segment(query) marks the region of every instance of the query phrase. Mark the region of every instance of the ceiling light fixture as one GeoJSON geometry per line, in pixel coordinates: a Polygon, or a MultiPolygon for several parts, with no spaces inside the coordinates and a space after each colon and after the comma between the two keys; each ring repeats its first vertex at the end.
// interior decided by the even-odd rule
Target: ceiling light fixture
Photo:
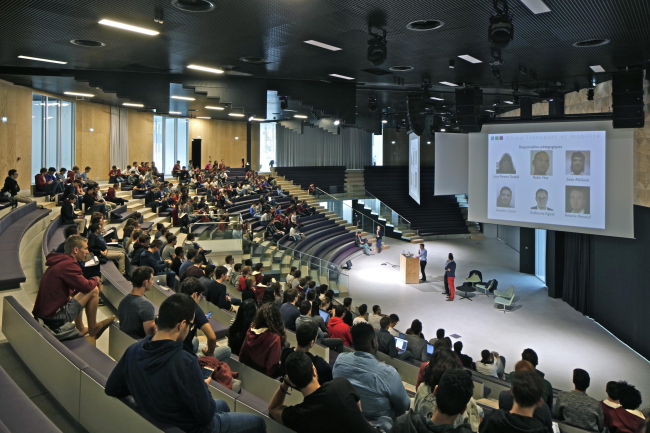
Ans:
{"type": "Polygon", "coordinates": [[[515,103],[513,101],[509,101],[505,100],[507,101],[502,101],[506,104],[510,104],[511,105],[515,103]]]}
{"type": "Polygon", "coordinates": [[[354,80],[355,78],[338,74],[329,74],[329,76],[330,76],[347,80],[354,80]]]}
{"type": "Polygon", "coordinates": [[[458,57],[464,60],[473,64],[483,63],[482,62],[482,61],[473,57],[469,55],[465,54],[466,55],[459,55],[458,57]]]}
{"type": "Polygon", "coordinates": [[[382,35],[372,32],[372,25],[369,25],[368,33],[373,37],[368,41],[367,59],[374,65],[377,66],[381,64],[386,60],[387,54],[387,50],[386,29],[379,29],[382,33],[382,35]]]}
{"type": "Polygon", "coordinates": [[[334,123],[335,127],[336,126],[340,125],[340,121],[339,120],[335,120],[334,123]]]}
{"type": "Polygon", "coordinates": [[[546,13],[551,11],[549,7],[541,0],[520,0],[532,13],[537,14],[546,13]]]}
{"type": "Polygon", "coordinates": [[[172,6],[180,10],[190,12],[207,12],[211,11],[215,8],[214,4],[210,1],[204,0],[172,0],[172,6]]]}
{"type": "Polygon", "coordinates": [[[228,113],[229,116],[236,117],[245,117],[245,115],[241,113],[228,113]]]}
{"type": "Polygon", "coordinates": [[[261,118],[256,118],[254,117],[250,120],[254,121],[258,121],[259,122],[264,121],[267,119],[261,118]]]}
{"type": "Polygon", "coordinates": [[[454,69],[455,67],[455,61],[453,60],[449,60],[449,67],[450,69],[454,69]]]}
{"type": "Polygon", "coordinates": [[[170,111],[169,114],[177,115],[181,115],[181,112],[174,111],[170,111]]]}
{"type": "Polygon", "coordinates": [[[382,120],[383,125],[384,124],[388,123],[388,120],[384,119],[385,120],[382,120]]]}
{"type": "Polygon", "coordinates": [[[343,49],[341,48],[314,40],[307,40],[303,42],[312,45],[332,51],[338,51],[343,49]]]}
{"type": "Polygon", "coordinates": [[[40,58],[33,57],[21,55],[19,55],[18,58],[29,60],[44,62],[60,64],[66,64],[69,62],[55,60],[40,58]]]}
{"type": "Polygon", "coordinates": [[[593,65],[595,66],[590,66],[593,72],[600,73],[605,72],[605,69],[600,65],[593,65]]]}
{"type": "Polygon", "coordinates": [[[200,119],[205,119],[209,120],[212,118],[210,117],[198,116],[195,118],[200,119]]]}
{"type": "Polygon", "coordinates": [[[587,40],[580,41],[573,43],[573,47],[584,48],[593,47],[607,44],[611,41],[607,39],[591,39],[587,40]]]}
{"type": "Polygon", "coordinates": [[[306,119],[309,117],[305,115],[294,115],[294,118],[302,119],[306,119]]]}
{"type": "Polygon", "coordinates": [[[446,132],[446,129],[445,128],[441,128],[441,132],[446,132]]]}
{"type": "Polygon", "coordinates": [[[217,110],[222,110],[226,109],[224,107],[216,106],[205,106],[206,109],[217,110]]]}
{"type": "Polygon", "coordinates": [[[514,28],[512,22],[512,18],[510,15],[507,0],[494,0],[494,9],[495,13],[489,18],[488,38],[494,47],[499,48],[505,48],[513,39],[514,28]]]}
{"type": "Polygon", "coordinates": [[[203,66],[192,64],[191,64],[187,66],[187,68],[197,70],[219,74],[221,74],[225,72],[221,69],[215,68],[211,68],[203,66]]]}
{"type": "Polygon", "coordinates": [[[439,101],[443,101],[445,99],[431,96],[430,99],[439,101]]]}
{"type": "Polygon", "coordinates": [[[488,112],[493,113],[496,111],[487,109],[484,111],[488,112]]]}
{"type": "Polygon", "coordinates": [[[123,106],[136,107],[138,107],[141,108],[145,106],[143,104],[135,103],[123,103],[123,106]]]}
{"type": "Polygon", "coordinates": [[[174,96],[176,95],[170,97],[173,99],[184,100],[190,101],[194,101],[195,99],[196,98],[181,96],[174,96]]]}
{"type": "Polygon", "coordinates": [[[414,31],[428,31],[438,29],[444,26],[444,22],[437,20],[417,20],[407,24],[407,29],[414,31]]]}
{"type": "Polygon", "coordinates": [[[100,24],[109,26],[135,32],[144,34],[152,36],[158,35],[160,33],[157,31],[151,30],[131,25],[110,20],[106,19],[103,19],[98,22],[100,24]]]}
{"type": "Polygon", "coordinates": [[[456,87],[459,85],[457,84],[445,81],[441,81],[440,84],[446,85],[447,86],[456,87]]]}
{"type": "Polygon", "coordinates": [[[94,95],[92,94],[83,93],[73,92],[66,91],[65,93],[64,91],[64,95],[76,96],[83,97],[94,97],[94,95]]]}
{"type": "Polygon", "coordinates": [[[100,41],[91,40],[85,39],[71,39],[70,43],[77,46],[88,47],[104,47],[107,45],[106,44],[100,41]]]}

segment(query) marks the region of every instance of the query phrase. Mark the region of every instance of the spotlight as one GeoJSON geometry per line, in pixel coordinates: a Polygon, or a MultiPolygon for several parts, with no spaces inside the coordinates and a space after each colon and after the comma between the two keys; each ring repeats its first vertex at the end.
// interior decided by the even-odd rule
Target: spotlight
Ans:
{"type": "Polygon", "coordinates": [[[509,14],[507,0],[493,0],[495,14],[490,17],[490,24],[488,30],[488,38],[492,45],[499,48],[505,48],[513,39],[514,28],[512,22],[512,18],[509,14]]]}
{"type": "Polygon", "coordinates": [[[339,126],[340,124],[340,120],[335,120],[334,123],[335,126],[339,126]]]}
{"type": "Polygon", "coordinates": [[[386,30],[380,29],[383,33],[383,36],[372,32],[372,27],[373,26],[369,25],[369,34],[373,37],[368,42],[367,59],[375,66],[381,65],[386,60],[387,54],[387,49],[386,30]]]}
{"type": "Polygon", "coordinates": [[[587,99],[591,101],[594,100],[594,90],[593,88],[589,88],[587,94],[587,99]]]}
{"type": "Polygon", "coordinates": [[[377,111],[378,107],[378,105],[377,98],[374,96],[370,96],[368,99],[368,107],[369,111],[373,112],[377,111]]]}
{"type": "Polygon", "coordinates": [[[280,104],[282,110],[286,110],[288,107],[288,101],[289,97],[285,96],[284,96],[279,97],[279,98],[281,102],[281,106],[280,104]]]}
{"type": "Polygon", "coordinates": [[[450,69],[454,69],[455,67],[455,61],[453,60],[449,60],[449,67],[450,69]]]}

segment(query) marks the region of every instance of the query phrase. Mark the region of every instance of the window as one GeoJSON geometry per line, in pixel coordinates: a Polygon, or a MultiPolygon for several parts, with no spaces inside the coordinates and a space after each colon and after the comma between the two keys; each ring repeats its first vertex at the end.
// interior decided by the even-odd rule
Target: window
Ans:
{"type": "Polygon", "coordinates": [[[372,152],[372,164],[375,166],[383,166],[383,125],[382,128],[382,135],[373,135],[372,152]]]}
{"type": "Polygon", "coordinates": [[[162,167],[164,174],[171,174],[174,164],[178,159],[182,165],[187,165],[189,132],[188,123],[188,119],[162,116],[154,116],[154,126],[153,141],[154,161],[157,167],[162,167]]]}
{"type": "Polygon", "coordinates": [[[268,123],[260,123],[260,150],[259,171],[265,171],[269,170],[270,162],[276,159],[276,122],[268,123]]]}
{"type": "Polygon", "coordinates": [[[542,282],[546,283],[546,237],[547,235],[546,230],[540,229],[535,229],[535,257],[536,263],[535,274],[542,282]]]}
{"type": "Polygon", "coordinates": [[[32,104],[32,179],[39,173],[41,168],[54,167],[58,170],[63,167],[70,170],[75,162],[75,103],[33,93],[32,104]]]}

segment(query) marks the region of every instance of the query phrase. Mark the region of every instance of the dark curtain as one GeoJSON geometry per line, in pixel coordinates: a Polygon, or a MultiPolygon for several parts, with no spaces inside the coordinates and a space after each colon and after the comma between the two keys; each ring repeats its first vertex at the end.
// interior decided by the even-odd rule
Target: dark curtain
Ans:
{"type": "Polygon", "coordinates": [[[586,234],[572,233],[566,232],[565,239],[564,274],[562,299],[578,311],[588,316],[592,316],[593,294],[590,278],[591,274],[591,236],[586,234]]]}

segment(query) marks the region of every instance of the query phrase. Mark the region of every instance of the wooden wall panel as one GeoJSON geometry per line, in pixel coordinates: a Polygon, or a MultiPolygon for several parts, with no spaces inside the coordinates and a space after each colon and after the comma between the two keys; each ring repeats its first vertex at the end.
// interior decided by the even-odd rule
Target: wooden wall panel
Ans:
{"type": "Polygon", "coordinates": [[[247,126],[246,122],[227,121],[219,120],[189,119],[189,140],[188,147],[191,155],[191,140],[195,138],[202,138],[202,160],[200,165],[203,167],[210,159],[219,161],[223,158],[227,166],[236,167],[241,167],[241,159],[246,157],[247,133],[247,126]]]}
{"type": "Polygon", "coordinates": [[[128,110],[128,134],[129,154],[128,163],[131,164],[134,160],[139,163],[143,161],[149,162],[153,161],[153,113],[141,112],[134,110],[128,110]]]}
{"type": "Polygon", "coordinates": [[[76,102],[76,158],[75,165],[79,166],[82,172],[85,166],[90,166],[92,169],[90,177],[93,179],[99,178],[101,180],[108,179],[108,172],[110,168],[110,106],[82,101],[76,102]]]}
{"type": "Polygon", "coordinates": [[[0,117],[7,117],[7,122],[0,122],[0,177],[3,183],[9,169],[17,169],[19,174],[18,182],[22,189],[28,190],[31,183],[31,104],[32,94],[31,89],[19,86],[0,80],[0,117]]]}

